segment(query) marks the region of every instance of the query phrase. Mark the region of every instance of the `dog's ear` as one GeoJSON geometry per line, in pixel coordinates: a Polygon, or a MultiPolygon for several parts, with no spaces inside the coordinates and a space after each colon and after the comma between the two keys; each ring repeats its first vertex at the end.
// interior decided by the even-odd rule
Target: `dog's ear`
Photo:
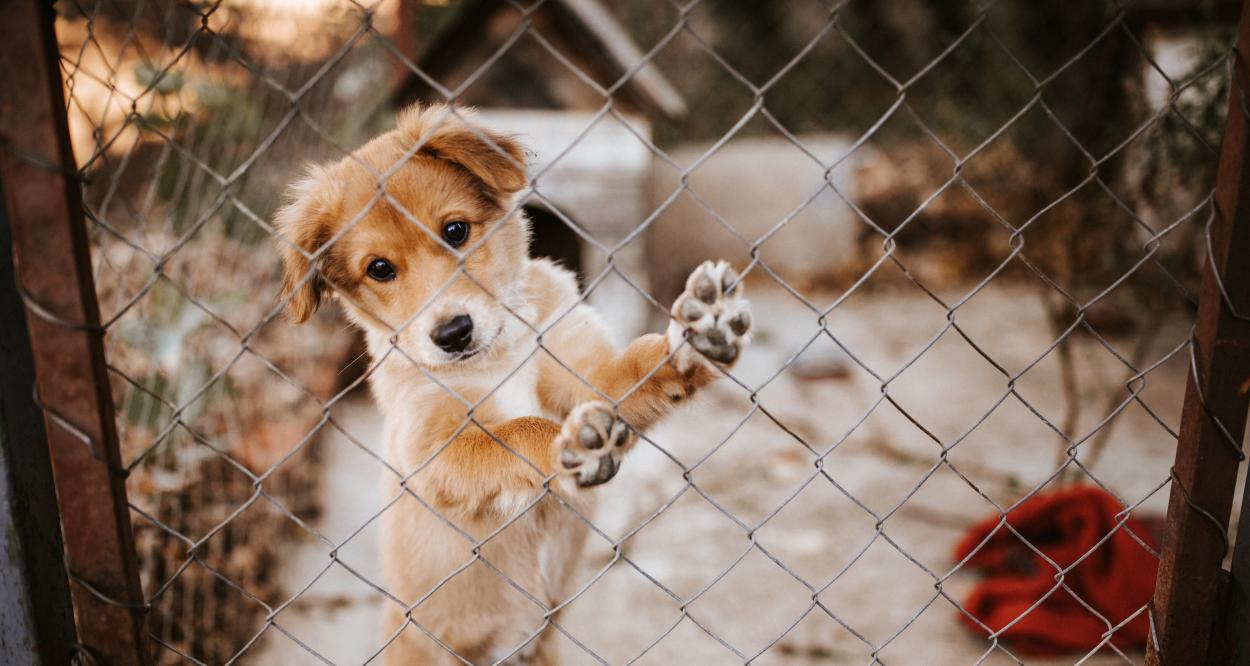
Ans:
{"type": "Polygon", "coordinates": [[[454,113],[445,105],[434,105],[423,109],[416,105],[401,113],[397,127],[409,141],[422,143],[422,150],[461,165],[496,193],[505,196],[519,192],[526,184],[524,148],[515,137],[483,128],[475,121],[475,113],[470,109],[456,109],[454,113]]]}
{"type": "Polygon", "coordinates": [[[314,268],[308,257],[318,251],[329,239],[331,235],[325,189],[328,185],[324,170],[319,167],[311,167],[305,176],[291,185],[288,191],[288,203],[278,210],[274,219],[274,225],[281,234],[279,242],[284,264],[283,282],[280,298],[287,301],[288,315],[295,324],[304,323],[317,309],[327,288],[325,280],[314,268]]]}

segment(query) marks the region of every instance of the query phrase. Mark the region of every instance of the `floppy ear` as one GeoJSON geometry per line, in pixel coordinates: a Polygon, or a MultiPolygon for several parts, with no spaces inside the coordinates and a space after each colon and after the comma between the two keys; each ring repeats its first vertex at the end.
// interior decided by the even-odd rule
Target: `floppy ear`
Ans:
{"type": "Polygon", "coordinates": [[[289,299],[287,307],[288,315],[295,324],[303,323],[316,311],[327,288],[327,284],[320,274],[313,271],[313,267],[307,256],[315,253],[330,239],[331,231],[328,222],[328,211],[319,193],[324,179],[324,170],[314,166],[306,176],[292,185],[288,191],[288,202],[275,215],[274,223],[282,237],[279,241],[284,265],[283,283],[280,298],[289,299]]]}
{"type": "Polygon", "coordinates": [[[462,166],[479,179],[488,187],[501,195],[511,195],[522,189],[526,183],[524,148],[515,137],[483,128],[475,120],[475,113],[470,109],[457,109],[454,115],[446,105],[434,105],[424,109],[414,105],[399,116],[398,129],[410,141],[423,143],[422,150],[462,166]],[[461,117],[473,125],[471,129],[461,117]]]}

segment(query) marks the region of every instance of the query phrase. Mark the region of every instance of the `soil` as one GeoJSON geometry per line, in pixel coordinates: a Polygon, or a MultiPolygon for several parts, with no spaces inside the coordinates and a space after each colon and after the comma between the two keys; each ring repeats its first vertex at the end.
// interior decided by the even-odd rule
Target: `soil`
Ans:
{"type": "MultiPolygon", "coordinates": [[[[954,319],[963,333],[947,328],[946,310],[916,290],[886,288],[854,294],[828,315],[828,335],[818,334],[817,315],[781,288],[749,287],[758,329],[732,380],[721,380],[692,404],[652,430],[601,494],[595,523],[607,538],[593,536],[576,578],[588,586],[559,617],[560,625],[582,645],[562,637],[566,663],[607,663],[688,664],[753,663],[776,664],[933,664],[1016,663],[1008,645],[995,646],[957,623],[957,604],[977,581],[974,572],[951,571],[951,550],[964,529],[1040,486],[1052,487],[1066,446],[1055,431],[1066,419],[1059,364],[1040,298],[1024,287],[991,285],[960,307],[954,319]],[[780,369],[796,355],[846,369],[823,377],[780,369]],[[612,541],[625,537],[621,559],[614,559],[612,541]],[[994,361],[1001,371],[972,348],[969,339],[994,361]],[[956,442],[943,464],[939,450],[956,442]]],[[[377,446],[381,420],[363,395],[342,405],[336,419],[353,438],[333,431],[317,443],[325,460],[317,531],[339,547],[333,565],[330,546],[310,537],[280,560],[281,585],[300,594],[244,659],[251,663],[310,663],[317,653],[335,664],[364,663],[383,643],[375,618],[383,596],[361,578],[378,583],[374,522],[360,528],[383,507],[376,483],[381,467],[368,450],[377,446]]],[[[1076,455],[1099,481],[1144,517],[1162,515],[1185,379],[1187,355],[1176,353],[1147,375],[1145,389],[1101,428],[1111,428],[1099,454],[1086,445],[1132,373],[1094,336],[1079,336],[1072,343],[1082,410],[1075,422],[1076,455]]],[[[1188,321],[1171,316],[1146,354],[1151,363],[1165,356],[1188,336],[1188,321]]],[[[1142,653],[1103,650],[1084,663],[1141,662],[1142,653]]],[[[833,293],[810,297],[820,309],[838,297],[833,293]]],[[[1134,340],[1107,339],[1122,356],[1134,340]]],[[[1027,663],[1075,663],[1087,655],[1073,656],[1027,663]]]]}

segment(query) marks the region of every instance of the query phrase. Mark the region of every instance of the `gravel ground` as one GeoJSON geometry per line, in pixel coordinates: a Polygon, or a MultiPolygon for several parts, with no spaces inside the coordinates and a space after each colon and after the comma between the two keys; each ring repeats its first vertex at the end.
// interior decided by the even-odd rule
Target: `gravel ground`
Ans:
{"type": "MultiPolygon", "coordinates": [[[[611,539],[633,532],[622,550],[631,563],[615,561],[607,538],[592,537],[577,580],[594,582],[568,606],[560,622],[579,642],[609,663],[688,664],[735,663],[766,649],[755,664],[869,664],[875,644],[888,664],[973,664],[991,647],[957,624],[954,604],[935,593],[934,582],[953,566],[949,552],[965,527],[995,511],[990,501],[1010,503],[1054,474],[1061,441],[1035,411],[1059,427],[1064,409],[1056,353],[1047,354],[1014,384],[1031,409],[1007,393],[1007,379],[953,330],[935,338],[946,322],[946,312],[916,290],[880,288],[852,295],[829,316],[829,329],[856,358],[889,382],[889,395],[912,419],[881,398],[880,380],[846,359],[827,336],[807,347],[800,360],[824,378],[808,379],[777,370],[817,333],[816,316],[781,288],[752,285],[749,293],[756,313],[757,336],[735,373],[783,428],[751,405],[748,390],[723,379],[693,404],[657,427],[627,460],[619,477],[602,488],[596,524],[611,539]],[[946,445],[969,432],[948,455],[952,468],[938,464],[938,446],[913,420],[946,445]],[[836,445],[823,464],[835,483],[814,475],[816,455],[836,445]],[[811,585],[818,590],[822,608],[813,609],[811,585]],[[692,470],[688,484],[674,458],[692,470]]],[[[275,618],[280,628],[335,664],[364,663],[380,645],[375,615],[383,596],[329,558],[330,546],[310,538],[293,550],[281,582],[289,592],[312,586],[275,618]]],[[[314,528],[340,547],[339,559],[365,578],[377,581],[376,528],[362,525],[384,505],[377,489],[380,465],[361,449],[378,446],[379,420],[365,397],[343,403],[337,418],[359,443],[335,432],[320,438],[324,457],[323,512],[314,528]]],[[[1102,457],[1089,461],[1094,475],[1130,503],[1144,499],[1139,515],[1163,514],[1174,439],[1144,408],[1134,402],[1117,415],[1102,457]]],[[[988,287],[959,310],[958,324],[993,360],[1013,374],[1031,365],[1053,340],[1035,291],[1009,285],[988,287]]],[[[1130,372],[1093,338],[1079,337],[1075,350],[1085,409],[1076,432],[1085,434],[1106,416],[1107,397],[1094,387],[1122,386],[1130,372]]],[[[1180,353],[1150,373],[1142,398],[1170,428],[1177,428],[1187,357],[1180,353]]],[[[268,630],[248,656],[251,663],[313,663],[316,658],[275,627],[268,630]]],[[[1187,336],[1186,315],[1164,322],[1149,358],[1158,359],[1187,336]]],[[[962,599],[976,580],[972,573],[957,572],[943,586],[952,599],[962,599]]],[[[564,656],[570,664],[595,662],[573,642],[565,639],[564,656]]],[[[1106,651],[1086,663],[1122,663],[1121,657],[1106,651]]],[[[1002,651],[991,651],[984,663],[1014,663],[1002,651]]],[[[1132,337],[1110,341],[1126,357],[1132,337]]],[[[1073,663],[1077,657],[1027,663],[1073,663]]]]}

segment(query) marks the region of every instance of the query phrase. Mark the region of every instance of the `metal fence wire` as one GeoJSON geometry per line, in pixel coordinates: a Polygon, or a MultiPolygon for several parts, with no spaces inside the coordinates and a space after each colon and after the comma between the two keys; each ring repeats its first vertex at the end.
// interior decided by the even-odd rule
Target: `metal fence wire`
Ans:
{"type": "MultiPolygon", "coordinates": [[[[910,2],[896,15],[866,3],[819,1],[757,5],[709,0],[602,3],[585,0],[297,3],[77,0],[55,3],[59,64],[87,226],[121,453],[144,596],[137,608],[161,663],[229,663],[286,658],[338,664],[343,643],[376,660],[406,632],[420,632],[458,663],[524,663],[537,640],[555,640],[572,663],[659,661],[914,663],[919,660],[1021,663],[1029,656],[1008,638],[1058,599],[1084,612],[1099,636],[1065,661],[1142,662],[1143,652],[1123,636],[1155,623],[1150,601],[1112,615],[1077,582],[1076,568],[1127,546],[1156,566],[1166,497],[1190,492],[1172,467],[1185,382],[1205,386],[1193,319],[1217,215],[1215,173],[1235,52],[1228,17],[1193,9],[1180,30],[1133,2],[1045,11],[1002,1],[942,7],[910,2]],[[395,83],[428,102],[448,103],[437,123],[464,123],[486,142],[489,118],[465,111],[505,85],[529,86],[510,59],[520,53],[576,89],[582,124],[529,175],[509,214],[540,210],[581,247],[583,297],[637,300],[652,330],[665,330],[674,293],[663,285],[669,247],[652,241],[679,210],[692,210],[730,256],[755,306],[756,339],[699,405],[647,430],[591,513],[563,500],[553,474],[489,534],[473,534],[438,506],[421,476],[461,433],[477,429],[537,470],[475,415],[490,396],[463,396],[396,346],[380,358],[366,355],[331,307],[298,328],[283,319],[280,250],[300,252],[311,268],[301,280],[326,282],[341,301],[353,298],[319,262],[348,230],[312,249],[292,244],[273,224],[285,190],[307,162],[341,159],[392,122],[395,83]],[[382,363],[406,362],[460,405],[464,420],[430,458],[406,469],[383,453],[377,423],[342,415],[382,363]],[[624,229],[602,230],[567,211],[552,193],[563,162],[609,125],[658,172],[647,208],[624,229]],[[415,599],[399,596],[364,555],[385,513],[413,500],[458,536],[464,552],[436,586],[415,599]],[[490,548],[499,535],[553,501],[589,528],[588,549],[567,598],[545,599],[525,587],[490,548]],[[719,204],[707,171],[742,142],[767,135],[789,161],[821,174],[814,188],[750,230],[719,204]],[[422,607],[455,577],[487,569],[536,619],[487,655],[423,621],[422,607]],[[1059,563],[1012,517],[1034,500],[1076,485],[1098,487],[1119,505],[1085,552],[1059,563]],[[966,607],[975,555],[1005,537],[1054,579],[1009,622],[992,625],[966,607]],[[809,280],[791,268],[783,236],[808,233],[820,206],[841,211],[852,231],[841,268],[809,280]],[[591,71],[553,16],[624,25],[632,41],[614,54],[621,72],[591,71]],[[366,627],[327,625],[313,636],[289,619],[296,608],[330,617],[349,601],[318,592],[333,579],[388,613],[366,627]],[[425,71],[440,27],[472,54],[457,73],[425,71]],[[1067,11],[1085,26],[1081,45],[1056,35],[1053,53],[1032,30],[1067,11]],[[949,556],[960,533],[988,515],[991,527],[963,557],[949,556]],[[662,102],[671,91],[684,115],[636,103],[637,85],[662,102]],[[359,506],[351,530],[326,530],[321,517],[359,506]],[[332,482],[345,455],[367,475],[332,482]],[[904,45],[880,38],[897,27],[918,32],[904,45]],[[878,488],[859,477],[874,470],[895,480],[878,488]],[[833,151],[820,144],[831,132],[849,137],[833,151]]],[[[344,223],[349,231],[375,206],[392,206],[426,229],[386,183],[421,141],[388,169],[373,168],[377,193],[344,223]]],[[[521,364],[552,355],[537,324],[511,312],[538,337],[521,364]]],[[[465,263],[483,239],[459,251],[456,277],[480,284],[465,263]]],[[[1198,508],[1226,548],[1226,515],[1198,508]]],[[[1239,461],[1242,430],[1216,422],[1239,461]]],[[[735,181],[770,178],[735,161],[735,181]]],[[[59,319],[29,296],[31,318],[59,319]]],[[[1244,318],[1219,280],[1217,299],[1244,318]]]]}

